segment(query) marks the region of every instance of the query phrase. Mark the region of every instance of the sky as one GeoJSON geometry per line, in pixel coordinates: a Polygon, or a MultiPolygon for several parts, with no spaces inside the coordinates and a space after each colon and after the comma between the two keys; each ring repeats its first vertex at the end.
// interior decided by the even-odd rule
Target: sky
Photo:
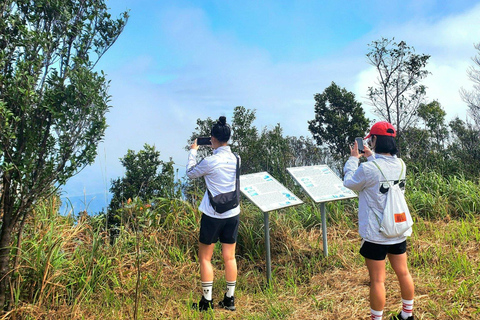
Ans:
{"type": "Polygon", "coordinates": [[[415,48],[415,53],[431,55],[427,68],[431,74],[421,83],[427,86],[427,102],[438,100],[447,113],[447,121],[459,116],[463,121],[468,117],[466,104],[460,99],[459,88],[471,89],[473,85],[466,73],[473,64],[471,58],[478,54],[473,45],[480,42],[480,1],[392,0],[309,1],[259,0],[226,1],[222,0],[106,0],[113,17],[119,17],[121,12],[129,10],[130,17],[124,31],[114,45],[100,60],[96,68],[105,72],[110,83],[111,108],[107,114],[108,127],[103,142],[99,144],[96,161],[69,180],[61,192],[65,210],[97,212],[108,205],[111,181],[124,175],[124,169],[119,161],[129,150],[140,151],[146,143],[155,146],[164,161],[173,160],[180,179],[184,177],[187,154],[184,148],[196,126],[197,119],[216,118],[224,114],[230,120],[237,105],[256,111],[255,126],[260,129],[280,124],[286,136],[309,136],[308,121],[314,119],[314,94],[323,92],[332,82],[354,93],[357,101],[361,102],[369,119],[376,119],[366,97],[368,87],[375,86],[377,73],[365,58],[371,42],[383,38],[393,38],[415,48]]]}

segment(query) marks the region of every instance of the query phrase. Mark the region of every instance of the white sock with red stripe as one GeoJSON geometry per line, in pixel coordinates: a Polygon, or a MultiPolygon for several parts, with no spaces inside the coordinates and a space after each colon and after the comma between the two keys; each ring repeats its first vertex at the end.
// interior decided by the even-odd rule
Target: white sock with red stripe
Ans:
{"type": "Polygon", "coordinates": [[[371,309],[371,320],[381,320],[383,316],[383,309],[382,311],[378,311],[371,309]]]}
{"type": "Polygon", "coordinates": [[[413,304],[414,300],[406,300],[402,298],[402,309],[401,316],[405,319],[412,316],[413,314],[413,304]]]}

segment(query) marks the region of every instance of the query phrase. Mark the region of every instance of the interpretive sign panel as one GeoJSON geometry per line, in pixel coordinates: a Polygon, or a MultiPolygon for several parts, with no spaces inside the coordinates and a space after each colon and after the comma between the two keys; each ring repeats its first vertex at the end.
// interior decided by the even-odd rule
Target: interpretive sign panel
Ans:
{"type": "Polygon", "coordinates": [[[240,176],[240,180],[241,192],[250,200],[264,212],[267,212],[304,203],[299,198],[281,184],[267,172],[258,172],[260,173],[249,174],[240,176]]]}
{"type": "Polygon", "coordinates": [[[311,166],[287,168],[287,170],[300,185],[315,202],[325,202],[357,197],[357,195],[351,190],[343,186],[342,180],[326,165],[318,165],[316,166],[311,166]]]}

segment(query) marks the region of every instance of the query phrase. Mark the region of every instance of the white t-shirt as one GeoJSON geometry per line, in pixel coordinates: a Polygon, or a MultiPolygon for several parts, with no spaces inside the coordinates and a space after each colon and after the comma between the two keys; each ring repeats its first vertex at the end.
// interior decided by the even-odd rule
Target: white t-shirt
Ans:
{"type": "MultiPolygon", "coordinates": [[[[197,150],[193,149],[190,150],[186,169],[188,178],[195,178],[204,177],[207,187],[210,191],[213,197],[221,193],[227,193],[235,190],[236,174],[236,164],[237,160],[235,156],[231,151],[229,146],[223,146],[213,150],[213,155],[205,158],[197,163],[196,158],[197,154],[197,150]]],[[[209,200],[207,190],[199,206],[199,210],[208,216],[219,219],[229,218],[240,214],[240,206],[227,211],[221,214],[216,212],[211,205],[209,200]]]]}

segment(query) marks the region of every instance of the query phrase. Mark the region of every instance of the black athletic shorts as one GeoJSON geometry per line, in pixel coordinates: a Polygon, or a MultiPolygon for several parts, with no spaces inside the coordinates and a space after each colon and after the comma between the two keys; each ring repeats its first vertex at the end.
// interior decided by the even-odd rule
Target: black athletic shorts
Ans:
{"type": "Polygon", "coordinates": [[[385,245],[372,243],[367,241],[363,241],[363,243],[360,249],[360,254],[364,257],[368,259],[375,260],[385,260],[387,254],[402,254],[406,252],[407,244],[406,240],[398,244],[385,245]]]}
{"type": "Polygon", "coordinates": [[[204,244],[211,245],[209,244],[216,243],[219,239],[221,243],[232,244],[236,243],[237,239],[239,223],[239,215],[230,218],[222,219],[213,218],[206,215],[202,213],[200,232],[200,236],[199,241],[204,244]]]}

